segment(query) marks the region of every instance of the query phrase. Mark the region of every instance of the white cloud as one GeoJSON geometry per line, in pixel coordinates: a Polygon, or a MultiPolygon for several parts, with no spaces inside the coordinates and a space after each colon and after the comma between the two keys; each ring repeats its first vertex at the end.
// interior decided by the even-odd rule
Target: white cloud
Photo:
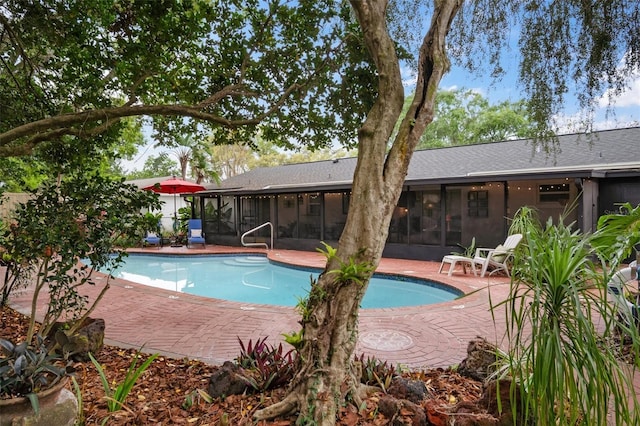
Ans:
{"type": "Polygon", "coordinates": [[[612,90],[608,90],[603,96],[598,99],[598,105],[601,107],[606,107],[610,104],[616,107],[629,107],[636,106],[640,107],[640,73],[632,79],[628,85],[628,88],[623,92],[617,95],[612,90]]]}

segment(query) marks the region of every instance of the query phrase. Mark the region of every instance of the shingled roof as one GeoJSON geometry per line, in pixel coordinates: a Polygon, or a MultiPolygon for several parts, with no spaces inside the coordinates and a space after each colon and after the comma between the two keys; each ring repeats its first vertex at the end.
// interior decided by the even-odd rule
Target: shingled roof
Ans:
{"type": "MultiPolygon", "coordinates": [[[[411,161],[405,185],[456,183],[472,183],[480,181],[562,177],[600,177],[620,175],[640,176],[640,127],[559,136],[557,146],[549,152],[529,139],[514,140],[494,143],[421,150],[415,152],[411,161]]],[[[210,184],[203,193],[226,193],[230,194],[277,193],[324,190],[338,190],[350,188],[357,158],[344,158],[342,159],[284,165],[267,168],[258,168],[230,178],[218,184],[210,184]]]]}

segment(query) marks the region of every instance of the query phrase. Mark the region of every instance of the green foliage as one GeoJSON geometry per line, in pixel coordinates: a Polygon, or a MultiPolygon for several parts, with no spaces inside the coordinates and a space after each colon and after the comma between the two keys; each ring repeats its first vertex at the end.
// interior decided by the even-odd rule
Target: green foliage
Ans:
{"type": "Polygon", "coordinates": [[[82,390],[75,377],[71,375],[72,387],[73,385],[74,394],[78,403],[78,406],[76,418],[75,425],[80,426],[85,425],[84,406],[82,394],[82,390]]]}
{"type": "MultiPolygon", "coordinates": [[[[87,299],[80,291],[83,285],[95,285],[92,275],[95,269],[107,270],[118,265],[126,255],[125,247],[116,247],[116,241],[123,236],[137,236],[144,222],[141,210],[145,208],[159,208],[158,195],[148,191],[141,191],[134,186],[84,170],[66,176],[59,181],[47,181],[34,192],[29,200],[18,205],[11,220],[11,225],[0,241],[10,259],[14,260],[10,269],[12,279],[31,279],[35,284],[33,308],[37,306],[35,302],[41,295],[41,289],[47,288],[48,301],[40,332],[44,335],[48,334],[53,324],[64,314],[68,320],[77,320],[88,313],[101,297],[97,297],[87,309],[87,299]],[[80,259],[89,259],[89,264],[79,264],[80,259]]],[[[36,312],[32,312],[27,342],[33,337],[36,312]]],[[[107,289],[106,282],[103,291],[107,289]]]]}
{"type": "Polygon", "coordinates": [[[323,241],[321,241],[322,246],[323,245],[324,249],[322,248],[316,248],[316,252],[317,251],[323,255],[327,260],[328,261],[330,261],[336,257],[337,249],[338,248],[335,248],[323,241]]]}
{"type": "Polygon", "coordinates": [[[634,208],[630,203],[624,203],[619,206],[619,213],[606,215],[601,216],[598,221],[598,230],[592,240],[594,248],[602,258],[609,260],[613,266],[617,265],[632,254],[635,246],[637,255],[638,251],[637,247],[640,242],[640,204],[634,208]]]}
{"type": "Polygon", "coordinates": [[[356,262],[352,256],[348,262],[340,262],[340,268],[328,272],[337,275],[337,281],[341,283],[355,282],[361,285],[364,285],[365,281],[369,279],[375,270],[375,266],[368,262],[356,262]]]}
{"type": "Polygon", "coordinates": [[[613,347],[603,343],[601,331],[605,336],[611,333],[615,325],[614,308],[606,302],[606,274],[591,258],[590,235],[584,235],[563,224],[554,225],[550,220],[543,227],[529,215],[530,211],[521,211],[514,220],[527,238],[522,244],[525,250],[516,253],[509,298],[501,304],[506,308],[508,341],[511,342],[508,371],[523,398],[521,402],[524,413],[514,413],[514,417],[522,415],[539,425],[574,424],[606,424],[608,413],[615,412],[616,424],[637,424],[636,406],[629,406],[628,392],[633,393],[633,386],[613,347]]]}
{"type": "Polygon", "coordinates": [[[640,42],[636,36],[638,32],[638,3],[624,0],[591,3],[587,8],[581,0],[568,0],[560,2],[514,1],[501,2],[479,0],[466,3],[457,17],[448,38],[450,45],[457,48],[450,51],[453,60],[478,73],[489,74],[497,79],[502,78],[511,67],[502,67],[513,62],[514,50],[508,46],[518,46],[518,79],[523,88],[531,121],[545,126],[562,111],[569,93],[575,94],[582,110],[579,126],[589,129],[597,99],[609,90],[617,95],[628,87],[628,77],[640,62],[640,56],[627,54],[636,51],[640,42]]]}
{"type": "Polygon", "coordinates": [[[526,138],[535,136],[535,129],[527,111],[525,102],[521,101],[515,102],[506,101],[493,105],[479,93],[471,90],[440,90],[436,97],[436,114],[434,120],[427,128],[420,141],[419,148],[428,148],[465,145],[480,143],[498,142],[514,138],[526,138]]]}
{"type": "Polygon", "coordinates": [[[308,321],[312,312],[309,300],[309,297],[301,297],[297,296],[297,302],[295,308],[296,312],[297,312],[301,315],[301,319],[303,323],[308,321]]]}
{"type": "Polygon", "coordinates": [[[295,350],[285,352],[281,344],[275,347],[266,343],[266,337],[263,339],[257,339],[254,345],[250,339],[246,347],[240,338],[238,338],[241,349],[241,353],[236,359],[236,364],[245,369],[245,373],[243,377],[249,386],[257,392],[261,392],[270,389],[278,388],[284,386],[293,378],[299,363],[295,350]]]}
{"type": "Polygon", "coordinates": [[[133,171],[127,174],[127,179],[129,180],[149,178],[164,176],[176,176],[180,175],[180,171],[177,162],[170,157],[168,153],[163,152],[155,156],[151,156],[147,158],[141,170],[133,171]]]}
{"type": "Polygon", "coordinates": [[[476,248],[476,241],[474,236],[471,241],[471,244],[467,247],[465,247],[459,244],[456,244],[464,251],[460,252],[452,252],[452,254],[456,255],[460,255],[465,257],[472,258],[475,256],[476,248]]]}
{"type": "Polygon", "coordinates": [[[108,412],[114,412],[125,408],[124,402],[137,380],[158,356],[160,354],[151,354],[141,365],[136,368],[137,362],[141,357],[140,350],[133,355],[132,360],[123,380],[113,388],[110,385],[103,367],[90,352],[89,357],[96,368],[101,380],[107,401],[108,412]]]}
{"type": "Polygon", "coordinates": [[[160,226],[162,217],[162,213],[157,213],[155,214],[151,212],[145,212],[142,218],[142,230],[145,232],[160,232],[160,226]]]}
{"type": "Polygon", "coordinates": [[[398,375],[395,368],[386,361],[381,361],[374,357],[368,357],[365,359],[364,353],[359,356],[361,357],[355,357],[354,362],[358,364],[361,372],[360,382],[364,384],[375,386],[379,386],[385,393],[390,386],[394,378],[398,375]]]}
{"type": "Polygon", "coordinates": [[[201,389],[197,389],[185,395],[184,403],[181,406],[183,409],[188,410],[195,404],[202,400],[209,404],[213,401],[213,398],[205,391],[201,389]]]}
{"type": "Polygon", "coordinates": [[[50,355],[42,338],[37,336],[37,343],[35,347],[28,345],[27,340],[17,345],[6,339],[0,339],[0,398],[27,397],[30,401],[37,415],[39,411],[38,399],[36,393],[48,389],[57,383],[69,373],[65,365],[60,366],[61,358],[54,354],[50,355]]]}
{"type": "Polygon", "coordinates": [[[51,146],[57,145],[62,135],[69,135],[72,146],[88,150],[87,137],[100,136],[105,144],[129,129],[121,120],[134,114],[153,117],[154,139],[165,146],[176,140],[176,135],[190,134],[198,141],[210,128],[226,127],[218,143],[250,139],[258,133],[265,139],[290,148],[299,140],[318,148],[336,141],[353,144],[353,136],[376,95],[375,77],[367,50],[357,36],[359,29],[346,3],[328,1],[267,4],[258,0],[217,2],[168,0],[160,4],[105,1],[68,3],[61,0],[50,0],[45,5],[15,0],[3,2],[2,29],[9,35],[0,48],[0,53],[5,58],[0,67],[0,104],[6,107],[0,127],[0,145],[14,141],[9,155],[22,154],[44,141],[55,141],[51,146]],[[9,130],[53,117],[36,131],[23,127],[24,133],[6,134],[9,130]]]}
{"type": "MultiPolygon", "coordinates": [[[[341,267],[327,272],[336,275],[336,280],[341,283],[354,282],[363,285],[366,280],[368,280],[375,270],[375,267],[369,262],[357,262],[354,257],[350,257],[348,262],[339,261],[341,267]]],[[[325,249],[317,248],[315,249],[326,258],[328,263],[337,258],[337,249],[324,242],[321,242],[325,249]]],[[[313,295],[314,287],[314,283],[312,279],[311,295],[313,295]]]]}
{"type": "Polygon", "coordinates": [[[295,350],[299,351],[302,346],[304,337],[304,329],[302,329],[297,332],[294,331],[288,334],[287,333],[283,333],[282,335],[287,343],[293,346],[295,350]]]}
{"type": "MultiPolygon", "coordinates": [[[[6,270],[3,283],[0,287],[0,306],[4,306],[8,304],[10,295],[14,292],[27,287],[31,284],[30,278],[35,270],[35,265],[23,262],[19,258],[15,258],[12,254],[5,252],[2,255],[2,260],[0,261],[0,265],[6,266],[6,270]]],[[[3,229],[2,234],[7,233],[3,229]]]]}

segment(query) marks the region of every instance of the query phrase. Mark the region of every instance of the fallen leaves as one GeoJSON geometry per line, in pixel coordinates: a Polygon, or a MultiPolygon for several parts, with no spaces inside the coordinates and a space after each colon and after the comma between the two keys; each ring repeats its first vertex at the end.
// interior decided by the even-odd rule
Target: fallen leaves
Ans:
{"type": "MultiPolygon", "coordinates": [[[[103,386],[96,370],[90,363],[76,365],[76,379],[80,387],[85,426],[101,425],[105,418],[110,426],[149,425],[237,426],[254,425],[252,417],[256,410],[263,408],[281,400],[287,394],[283,388],[256,395],[234,395],[208,402],[207,397],[208,377],[219,367],[188,359],[173,359],[162,356],[156,359],[139,379],[125,403],[127,409],[112,413],[108,413],[103,386]]],[[[430,400],[422,404],[430,421],[435,424],[444,419],[444,410],[457,402],[478,400],[481,392],[480,383],[465,378],[447,369],[434,369],[417,372],[404,372],[407,378],[423,381],[427,386],[430,400]]],[[[339,426],[380,426],[389,424],[389,420],[377,411],[381,394],[374,394],[362,402],[362,406],[357,408],[350,404],[340,408],[339,416],[339,426]]],[[[117,384],[122,380],[136,351],[106,345],[96,357],[105,370],[110,383],[117,384]]],[[[0,337],[18,340],[26,332],[25,317],[8,308],[0,308],[0,337]]],[[[258,422],[257,426],[294,426],[296,418],[292,417],[258,422]]],[[[411,412],[402,410],[399,416],[410,416],[411,412]]]]}

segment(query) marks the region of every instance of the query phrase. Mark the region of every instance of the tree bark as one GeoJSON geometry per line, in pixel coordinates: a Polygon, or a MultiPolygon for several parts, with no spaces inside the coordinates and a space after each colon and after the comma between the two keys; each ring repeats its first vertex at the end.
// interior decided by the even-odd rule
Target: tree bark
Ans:
{"type": "Polygon", "coordinates": [[[399,64],[394,44],[386,28],[386,0],[350,0],[364,35],[364,41],[375,62],[379,77],[378,88],[380,94],[358,134],[358,160],[354,175],[352,193],[347,221],[334,256],[328,256],[327,264],[317,283],[313,283],[301,322],[303,329],[303,343],[299,353],[303,360],[303,365],[292,382],[288,396],[282,402],[256,412],[255,419],[266,419],[298,411],[301,424],[335,425],[337,411],[349,392],[356,402],[360,396],[359,378],[352,368],[352,360],[358,334],[358,310],[373,270],[379,264],[388,234],[390,221],[401,192],[412,154],[427,125],[432,120],[437,87],[449,64],[445,51],[445,39],[454,16],[461,6],[462,0],[448,0],[436,1],[431,26],[421,45],[415,97],[388,154],[387,144],[402,110],[404,96],[399,64]],[[347,279],[334,271],[346,269],[344,265],[359,265],[362,275],[354,279],[347,279]]]}

